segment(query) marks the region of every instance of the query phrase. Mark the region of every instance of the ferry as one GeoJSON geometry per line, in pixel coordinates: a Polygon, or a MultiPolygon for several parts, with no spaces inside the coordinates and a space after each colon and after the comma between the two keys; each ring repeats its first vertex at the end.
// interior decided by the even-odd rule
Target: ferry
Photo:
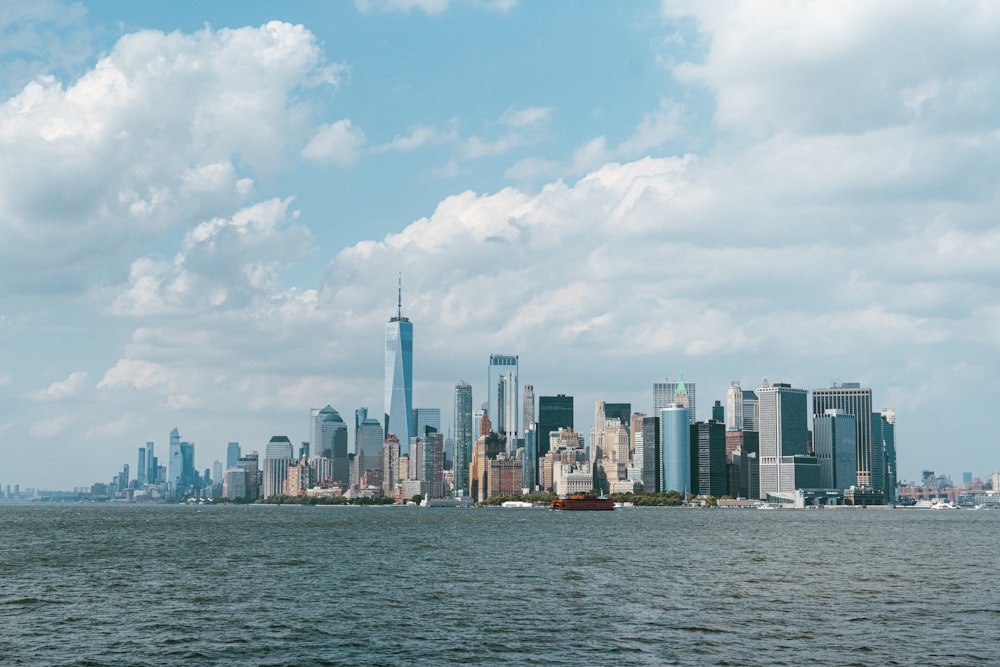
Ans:
{"type": "Polygon", "coordinates": [[[593,495],[579,493],[581,494],[573,494],[555,499],[551,503],[552,510],[602,511],[611,510],[615,510],[615,504],[613,500],[609,498],[593,496],[593,495]]]}

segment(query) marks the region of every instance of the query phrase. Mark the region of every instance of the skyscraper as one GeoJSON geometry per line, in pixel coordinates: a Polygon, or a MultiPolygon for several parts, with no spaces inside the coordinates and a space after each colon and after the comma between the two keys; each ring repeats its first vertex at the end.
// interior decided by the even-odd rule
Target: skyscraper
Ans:
{"type": "Polygon", "coordinates": [[[175,427],[170,433],[169,439],[168,462],[168,483],[173,494],[179,493],[182,484],[183,468],[183,457],[180,446],[180,438],[178,429],[175,427]]]}
{"type": "Polygon", "coordinates": [[[691,382],[685,383],[682,374],[677,382],[672,382],[668,379],[661,383],[654,383],[653,387],[654,401],[654,414],[659,414],[661,410],[671,405],[685,404],[688,410],[690,423],[694,423],[696,419],[696,392],[695,383],[691,382]],[[677,394],[686,394],[686,400],[679,400],[677,394]]]}
{"type": "Polygon", "coordinates": [[[687,408],[674,404],[660,410],[662,476],[663,490],[673,490],[683,494],[691,491],[690,468],[690,421],[687,408]]]}
{"type": "Polygon", "coordinates": [[[411,436],[426,440],[428,434],[427,427],[432,429],[431,433],[441,433],[441,412],[439,408],[415,408],[413,411],[413,416],[411,436]]]}
{"type": "Polygon", "coordinates": [[[398,437],[402,454],[408,454],[411,435],[410,426],[412,415],[412,366],[413,326],[409,319],[401,315],[401,281],[400,283],[397,306],[397,315],[389,320],[386,326],[385,347],[385,380],[384,427],[386,437],[391,434],[398,437]]]}
{"type": "Polygon", "coordinates": [[[852,415],[847,415],[842,409],[826,409],[822,415],[813,415],[814,450],[820,466],[820,487],[825,488],[833,488],[845,490],[856,484],[856,439],[857,435],[856,418],[852,415]]]}
{"type": "Polygon", "coordinates": [[[529,425],[535,422],[535,398],[533,385],[529,384],[524,386],[522,408],[522,418],[521,423],[525,432],[529,427],[529,425]]]}
{"type": "Polygon", "coordinates": [[[543,457],[549,450],[551,433],[558,432],[559,428],[573,429],[574,425],[573,412],[574,412],[573,397],[562,394],[554,396],[540,396],[538,400],[538,456],[543,457]]]}
{"type": "Polygon", "coordinates": [[[311,426],[312,434],[311,450],[315,452],[316,456],[325,457],[331,461],[332,480],[346,485],[349,481],[350,475],[348,456],[348,436],[346,424],[337,410],[328,405],[319,410],[310,410],[313,415],[311,426]]]}
{"type": "Polygon", "coordinates": [[[743,392],[738,382],[733,381],[727,391],[725,416],[726,418],[726,428],[730,431],[740,431],[744,429],[743,420],[743,402],[742,398],[743,392]]]}
{"type": "Polygon", "coordinates": [[[226,469],[234,468],[237,464],[237,462],[241,455],[240,446],[238,442],[229,442],[227,446],[226,469]]]}
{"type": "MultiPolygon", "coordinates": [[[[884,454],[885,472],[885,496],[887,501],[895,502],[898,498],[897,480],[898,482],[895,436],[895,428],[896,418],[894,409],[883,409],[880,414],[882,430],[882,438],[884,454]]],[[[997,490],[999,485],[992,487],[997,490]]]]}
{"type": "Polygon", "coordinates": [[[635,466],[640,469],[644,491],[653,492],[658,492],[662,490],[661,433],[659,416],[642,418],[642,429],[641,438],[636,438],[635,466]]]}
{"type": "Polygon", "coordinates": [[[456,493],[460,491],[467,497],[469,491],[468,481],[469,467],[471,460],[473,442],[479,436],[473,432],[472,386],[465,382],[460,382],[455,385],[454,400],[455,463],[454,468],[454,486],[456,493]]]}
{"type": "Polygon", "coordinates": [[[355,457],[355,462],[358,468],[358,477],[375,470],[382,470],[383,460],[383,447],[384,437],[382,427],[378,420],[367,417],[367,409],[362,413],[356,410],[355,457]]]}
{"type": "Polygon", "coordinates": [[[137,473],[137,481],[140,487],[146,483],[146,478],[148,467],[146,464],[146,447],[138,447],[138,463],[136,471],[137,473]]]}
{"type": "Polygon", "coordinates": [[[293,461],[293,447],[288,437],[275,435],[271,438],[266,448],[263,464],[264,477],[263,482],[263,495],[266,498],[283,492],[283,483],[286,477],[288,464],[293,461]]]}
{"type": "Polygon", "coordinates": [[[700,495],[709,495],[717,497],[728,494],[728,481],[726,465],[726,449],[725,426],[722,420],[715,420],[708,422],[697,422],[690,426],[691,466],[691,492],[700,495]]]}
{"type": "Polygon", "coordinates": [[[508,453],[513,452],[519,431],[518,398],[518,357],[514,355],[491,354],[488,370],[489,412],[495,430],[505,442],[505,448],[508,453]]]}
{"type": "Polygon", "coordinates": [[[794,457],[807,455],[808,432],[807,401],[807,390],[793,388],[787,383],[766,384],[757,390],[760,417],[759,450],[760,498],[765,499],[768,493],[786,493],[798,488],[796,482],[796,464],[794,457]]]}
{"type": "Polygon", "coordinates": [[[859,383],[851,382],[812,390],[812,403],[813,415],[823,415],[827,409],[839,409],[848,415],[853,415],[856,420],[857,442],[857,485],[862,486],[871,486],[878,490],[884,490],[884,484],[879,466],[880,453],[873,450],[872,425],[873,421],[872,392],[871,388],[862,388],[859,383]]]}

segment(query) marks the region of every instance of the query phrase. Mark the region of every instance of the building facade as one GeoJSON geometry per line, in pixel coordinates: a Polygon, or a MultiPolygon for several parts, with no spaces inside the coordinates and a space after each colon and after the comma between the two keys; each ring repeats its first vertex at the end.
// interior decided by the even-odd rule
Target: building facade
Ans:
{"type": "Polygon", "coordinates": [[[807,390],[792,388],[789,384],[777,383],[770,385],[766,384],[756,391],[759,403],[760,428],[759,435],[759,454],[760,498],[765,499],[768,494],[793,492],[796,487],[794,480],[794,465],[787,470],[790,457],[808,455],[808,443],[807,390]]]}
{"type": "Polygon", "coordinates": [[[410,428],[412,417],[412,408],[413,326],[409,319],[401,315],[401,286],[400,288],[396,316],[390,319],[386,326],[385,337],[385,388],[383,426],[385,436],[395,435],[399,441],[402,454],[408,454],[411,435],[410,428]]]}

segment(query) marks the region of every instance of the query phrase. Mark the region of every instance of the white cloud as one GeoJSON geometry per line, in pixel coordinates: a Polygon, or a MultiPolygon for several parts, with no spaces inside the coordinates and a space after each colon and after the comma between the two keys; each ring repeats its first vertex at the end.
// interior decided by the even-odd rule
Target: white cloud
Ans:
{"type": "Polygon", "coordinates": [[[311,110],[297,101],[297,90],[336,81],[341,67],[326,63],[315,36],[303,27],[273,21],[257,28],[206,30],[191,34],[144,31],[124,35],[96,65],[73,82],[64,83],[52,76],[40,77],[0,104],[0,230],[7,241],[0,250],[0,284],[8,291],[84,290],[93,274],[119,270],[131,251],[160,237],[168,229],[229,212],[251,192],[253,180],[238,170],[246,168],[263,175],[278,169],[305,142],[311,110]]]}
{"type": "Polygon", "coordinates": [[[36,393],[35,397],[39,400],[49,401],[66,399],[75,395],[85,387],[88,375],[83,371],[77,371],[70,374],[65,380],[54,382],[44,389],[36,393]]]}
{"type": "Polygon", "coordinates": [[[534,125],[546,121],[551,115],[552,109],[549,107],[529,107],[522,109],[509,109],[500,118],[500,123],[514,127],[522,127],[534,125]]]}
{"type": "MultiPolygon", "coordinates": [[[[452,3],[452,0],[355,0],[355,5],[358,10],[364,13],[369,13],[374,11],[389,12],[398,12],[421,11],[430,15],[444,14],[452,3]]],[[[510,11],[518,5],[518,0],[472,0],[469,4],[474,7],[505,13],[510,11]]]]}
{"type": "Polygon", "coordinates": [[[320,126],[301,152],[303,157],[322,162],[335,162],[343,166],[351,165],[361,156],[365,142],[364,132],[359,128],[355,127],[349,119],[344,119],[320,126]]]}

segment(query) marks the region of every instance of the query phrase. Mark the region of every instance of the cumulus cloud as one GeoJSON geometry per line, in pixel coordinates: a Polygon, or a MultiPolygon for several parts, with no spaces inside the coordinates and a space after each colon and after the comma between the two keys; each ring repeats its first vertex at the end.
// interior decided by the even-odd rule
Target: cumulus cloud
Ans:
{"type": "Polygon", "coordinates": [[[355,127],[349,119],[345,119],[320,126],[301,152],[303,157],[321,162],[335,162],[343,166],[349,165],[358,159],[362,153],[365,142],[364,132],[359,128],[355,127]]]}
{"type": "Polygon", "coordinates": [[[258,28],[206,30],[191,34],[144,31],[124,35],[94,67],[69,84],[50,76],[40,77],[0,104],[0,228],[7,241],[0,250],[0,282],[7,290],[36,291],[82,289],[95,270],[106,271],[133,249],[158,238],[167,229],[230,211],[251,192],[253,180],[242,169],[263,173],[272,171],[305,141],[310,112],[295,96],[299,90],[337,82],[341,66],[326,63],[315,36],[303,27],[273,21],[258,28]]]}
{"type": "Polygon", "coordinates": [[[244,208],[229,218],[217,218],[197,225],[185,235],[182,249],[170,262],[143,257],[132,262],[127,288],[114,300],[110,311],[116,315],[139,316],[217,312],[246,306],[261,294],[267,294],[275,285],[281,267],[305,258],[311,250],[311,236],[306,228],[293,222],[299,213],[287,211],[292,200],[273,199],[244,208]]]}
{"type": "Polygon", "coordinates": [[[61,400],[72,396],[78,393],[85,386],[88,376],[86,372],[82,371],[77,371],[70,374],[65,380],[54,382],[44,389],[36,393],[35,396],[38,400],[61,400]]]}

